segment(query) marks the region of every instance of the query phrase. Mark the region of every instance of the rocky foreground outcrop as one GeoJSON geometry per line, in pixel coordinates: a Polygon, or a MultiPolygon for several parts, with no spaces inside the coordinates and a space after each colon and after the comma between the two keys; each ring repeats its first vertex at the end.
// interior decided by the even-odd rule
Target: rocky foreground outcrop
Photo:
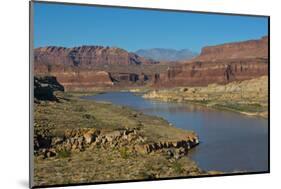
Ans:
{"type": "Polygon", "coordinates": [[[39,77],[35,76],[37,77],[34,77],[34,96],[35,100],[57,100],[56,96],[54,94],[55,91],[64,91],[64,87],[57,81],[55,77],[51,76],[39,77]]]}
{"type": "Polygon", "coordinates": [[[199,142],[197,135],[191,131],[184,130],[174,127],[165,120],[159,117],[146,115],[141,112],[135,111],[129,108],[106,103],[98,103],[94,101],[83,100],[75,94],[75,95],[61,93],[59,102],[46,101],[34,104],[34,136],[33,140],[34,154],[34,182],[37,186],[46,185],[93,182],[104,182],[108,180],[122,180],[145,179],[163,178],[181,176],[193,176],[210,173],[201,170],[194,161],[190,160],[186,155],[192,147],[196,146],[199,142]]]}
{"type": "Polygon", "coordinates": [[[189,149],[199,144],[198,136],[194,135],[188,135],[180,140],[163,141],[153,142],[147,142],[147,138],[137,129],[124,129],[112,131],[106,131],[98,129],[92,128],[78,128],[76,129],[69,129],[65,130],[63,136],[55,136],[53,137],[47,134],[41,134],[35,135],[34,140],[34,148],[36,156],[41,156],[44,158],[55,156],[59,153],[63,151],[74,151],[78,152],[83,151],[87,148],[93,149],[98,148],[118,148],[125,147],[132,151],[143,154],[147,154],[152,152],[161,151],[167,153],[172,157],[179,158],[187,154],[189,149]]]}
{"type": "Polygon", "coordinates": [[[161,87],[188,86],[206,86],[212,83],[225,84],[234,81],[239,81],[256,78],[256,77],[268,75],[268,38],[267,36],[257,40],[253,40],[241,42],[231,43],[216,46],[204,47],[200,55],[194,59],[181,65],[171,66],[167,69],[166,73],[161,73],[156,86],[161,87]]]}

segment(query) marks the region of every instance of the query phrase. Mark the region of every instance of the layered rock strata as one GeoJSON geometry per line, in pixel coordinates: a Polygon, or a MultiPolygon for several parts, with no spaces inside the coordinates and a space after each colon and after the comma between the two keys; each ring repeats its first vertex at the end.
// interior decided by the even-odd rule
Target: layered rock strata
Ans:
{"type": "MultiPolygon", "coordinates": [[[[110,69],[111,66],[135,66],[142,65],[157,64],[157,62],[140,57],[134,53],[130,53],[122,49],[98,46],[85,46],[70,48],[59,47],[49,46],[51,47],[38,48],[34,50],[34,71],[35,75],[47,75],[56,76],[59,82],[63,84],[66,90],[93,90],[97,87],[111,87],[125,73],[116,73],[114,69],[110,69]],[[111,73],[115,73],[115,75],[120,76],[116,78],[111,77],[111,73]]],[[[124,80],[128,83],[141,80],[141,75],[137,74],[140,79],[134,79],[133,76],[136,73],[128,72],[129,78],[124,80]]]]}
{"type": "Polygon", "coordinates": [[[261,39],[204,47],[200,55],[194,59],[184,62],[158,62],[144,58],[119,48],[96,46],[84,46],[72,48],[56,47],[50,47],[38,48],[34,50],[34,70],[36,75],[47,75],[56,76],[58,80],[68,91],[83,90],[91,91],[99,87],[106,88],[112,88],[113,86],[126,87],[135,85],[140,86],[147,85],[155,87],[195,86],[206,86],[212,83],[225,84],[234,81],[240,81],[255,78],[261,76],[268,75],[268,37],[266,36],[261,39]]]}
{"type": "Polygon", "coordinates": [[[166,72],[161,74],[157,84],[158,87],[188,86],[206,86],[212,83],[225,84],[234,81],[239,81],[246,80],[262,76],[268,75],[268,37],[264,37],[260,39],[220,45],[207,47],[203,48],[201,53],[199,56],[192,60],[183,64],[169,67],[166,72]]]}

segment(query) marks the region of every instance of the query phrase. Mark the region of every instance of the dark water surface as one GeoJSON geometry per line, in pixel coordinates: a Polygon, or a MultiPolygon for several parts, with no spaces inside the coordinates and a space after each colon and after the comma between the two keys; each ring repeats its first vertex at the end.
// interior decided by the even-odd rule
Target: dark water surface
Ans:
{"type": "Polygon", "coordinates": [[[268,120],[254,117],[248,117],[237,113],[206,108],[199,105],[194,105],[177,103],[163,102],[148,100],[129,92],[112,92],[91,96],[87,96],[82,98],[99,101],[107,101],[119,105],[127,106],[143,112],[146,114],[160,116],[164,118],[175,126],[179,128],[190,130],[194,130],[198,135],[201,143],[190,151],[189,156],[196,161],[200,168],[205,170],[232,171],[246,171],[251,172],[268,171],[268,120]]]}

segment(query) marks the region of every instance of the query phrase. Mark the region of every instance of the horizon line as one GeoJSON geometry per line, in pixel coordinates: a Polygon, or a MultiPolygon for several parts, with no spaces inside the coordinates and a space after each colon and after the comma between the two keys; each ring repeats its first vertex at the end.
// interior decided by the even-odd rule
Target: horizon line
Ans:
{"type": "Polygon", "coordinates": [[[140,48],[134,51],[127,50],[127,49],[120,46],[113,45],[111,46],[109,45],[93,44],[92,45],[84,44],[72,46],[51,45],[50,45],[34,47],[34,49],[45,48],[54,47],[59,48],[63,48],[67,49],[83,47],[97,47],[112,48],[116,48],[124,50],[128,52],[132,52],[135,53],[136,51],[143,50],[161,49],[166,49],[179,51],[184,50],[189,50],[194,53],[201,53],[202,49],[206,47],[218,46],[228,44],[234,43],[238,43],[250,41],[260,40],[266,37],[269,37],[269,35],[262,35],[258,38],[253,38],[245,40],[231,41],[223,43],[212,45],[206,45],[202,47],[201,46],[200,52],[192,50],[192,49],[187,47],[178,49],[179,48],[163,47],[154,47],[144,48],[140,48]]]}

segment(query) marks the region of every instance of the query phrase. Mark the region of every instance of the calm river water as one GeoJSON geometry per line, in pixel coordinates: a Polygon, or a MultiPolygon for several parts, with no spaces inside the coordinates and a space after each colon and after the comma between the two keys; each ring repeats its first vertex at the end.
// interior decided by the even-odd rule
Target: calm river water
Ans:
{"type": "Polygon", "coordinates": [[[254,117],[248,117],[237,113],[206,108],[199,105],[195,105],[178,103],[163,102],[148,100],[129,92],[110,92],[108,93],[101,94],[94,96],[87,96],[82,98],[91,100],[112,102],[114,104],[131,107],[132,108],[141,111],[146,114],[161,116],[171,123],[176,127],[194,131],[198,134],[201,143],[196,147],[192,149],[188,155],[192,159],[197,162],[200,168],[207,170],[215,170],[228,172],[233,171],[244,171],[253,172],[268,171],[268,120],[254,117]]]}

